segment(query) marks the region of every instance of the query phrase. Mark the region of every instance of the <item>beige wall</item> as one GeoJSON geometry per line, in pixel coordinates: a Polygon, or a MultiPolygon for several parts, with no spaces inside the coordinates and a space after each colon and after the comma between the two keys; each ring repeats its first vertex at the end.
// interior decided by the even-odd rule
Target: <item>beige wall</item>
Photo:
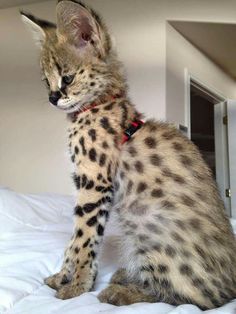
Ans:
{"type": "MultiPolygon", "coordinates": [[[[0,93],[0,104],[1,108],[0,121],[0,185],[8,186],[18,191],[29,192],[48,192],[71,193],[71,181],[68,174],[70,170],[66,155],[66,123],[64,114],[50,107],[47,103],[46,92],[40,82],[35,47],[29,35],[20,20],[17,7],[0,11],[0,35],[1,41],[0,56],[0,72],[1,76],[0,93]]],[[[236,22],[236,1],[202,0],[89,0],[85,3],[91,4],[101,12],[116,38],[117,48],[121,59],[125,64],[129,81],[131,97],[141,111],[145,112],[148,117],[154,117],[162,119],[166,118],[166,52],[168,63],[170,59],[166,47],[166,19],[173,19],[236,22]]],[[[50,19],[54,18],[55,0],[22,7],[36,15],[50,19]]],[[[182,89],[179,98],[179,103],[167,113],[172,117],[181,106],[182,98],[182,89]]],[[[169,98],[168,103],[174,104],[175,93],[169,98]]],[[[178,92],[177,81],[173,82],[174,91],[178,92]]],[[[167,79],[168,94],[170,90],[167,79]]],[[[172,64],[175,63],[172,53],[172,64]]],[[[170,67],[167,74],[171,72],[170,67]]]]}
{"type": "Polygon", "coordinates": [[[226,98],[236,99],[236,82],[210,60],[177,32],[172,26],[167,23],[167,29],[166,36],[167,40],[166,51],[166,117],[168,120],[177,124],[182,124],[187,126],[188,122],[188,118],[186,114],[187,99],[186,95],[187,75],[196,79],[214,91],[226,98]]]}

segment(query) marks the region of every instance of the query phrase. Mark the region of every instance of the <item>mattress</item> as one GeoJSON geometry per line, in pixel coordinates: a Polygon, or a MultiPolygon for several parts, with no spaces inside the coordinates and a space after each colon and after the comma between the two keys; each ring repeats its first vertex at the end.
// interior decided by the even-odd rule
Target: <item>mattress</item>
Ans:
{"type": "MultiPolygon", "coordinates": [[[[16,193],[8,189],[0,188],[0,314],[47,314],[51,313],[64,314],[91,314],[102,313],[107,314],[134,313],[165,314],[169,313],[174,314],[197,314],[202,312],[199,308],[193,305],[182,305],[177,307],[163,303],[139,303],[128,306],[117,307],[109,304],[101,304],[97,298],[97,294],[107,285],[112,274],[119,266],[119,259],[117,247],[117,240],[119,236],[119,232],[112,219],[107,226],[101,251],[99,273],[94,290],[72,299],[62,300],[55,298],[55,291],[44,284],[43,279],[59,271],[62,263],[64,249],[71,236],[73,211],[73,198],[69,196],[55,195],[28,195],[16,193]]],[[[207,313],[236,314],[236,299],[218,309],[205,311],[207,313]]],[[[236,230],[236,221],[231,222],[236,230]]]]}

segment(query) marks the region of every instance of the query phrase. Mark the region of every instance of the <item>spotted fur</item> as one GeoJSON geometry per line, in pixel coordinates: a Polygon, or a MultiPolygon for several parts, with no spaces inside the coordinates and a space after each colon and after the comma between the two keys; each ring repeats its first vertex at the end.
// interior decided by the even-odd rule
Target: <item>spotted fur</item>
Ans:
{"type": "Polygon", "coordinates": [[[196,147],[172,126],[166,123],[148,120],[139,131],[134,134],[129,142],[121,145],[122,135],[132,121],[141,117],[127,97],[125,81],[123,77],[120,63],[116,59],[106,27],[97,13],[77,1],[59,1],[57,8],[57,26],[22,12],[23,18],[39,35],[41,47],[41,68],[48,87],[50,102],[68,114],[68,130],[69,150],[74,169],[73,180],[77,190],[74,233],[66,250],[62,270],[58,273],[46,279],[46,283],[57,290],[57,297],[64,299],[70,298],[92,289],[97,273],[97,256],[110,210],[116,211],[123,232],[121,241],[123,251],[122,258],[125,269],[121,269],[113,276],[110,286],[99,294],[100,301],[121,305],[144,301],[151,302],[161,301],[173,304],[191,303],[205,309],[219,306],[236,297],[236,243],[224,207],[211,174],[196,147]],[[93,102],[97,106],[90,107],[93,102]]]}

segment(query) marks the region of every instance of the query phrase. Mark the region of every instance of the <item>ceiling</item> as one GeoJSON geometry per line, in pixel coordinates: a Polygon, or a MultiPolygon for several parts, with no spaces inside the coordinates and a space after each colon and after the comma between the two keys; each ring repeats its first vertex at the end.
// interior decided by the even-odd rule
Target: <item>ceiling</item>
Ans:
{"type": "Polygon", "coordinates": [[[169,21],[169,23],[189,41],[207,56],[228,74],[236,80],[236,24],[211,23],[205,22],[196,22],[174,21],[169,21]]]}
{"type": "Polygon", "coordinates": [[[11,7],[24,5],[26,4],[37,3],[42,2],[47,0],[1,0],[0,3],[0,9],[3,9],[11,7]]]}

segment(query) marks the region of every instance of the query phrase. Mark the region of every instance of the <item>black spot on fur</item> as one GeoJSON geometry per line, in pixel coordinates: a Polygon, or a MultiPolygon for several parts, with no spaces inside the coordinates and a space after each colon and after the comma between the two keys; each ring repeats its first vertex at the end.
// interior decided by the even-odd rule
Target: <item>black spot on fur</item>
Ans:
{"type": "Polygon", "coordinates": [[[176,250],[170,245],[168,245],[165,247],[165,251],[166,255],[173,258],[176,254],[176,250]]]}
{"type": "Polygon", "coordinates": [[[160,286],[165,289],[170,289],[171,287],[171,285],[169,281],[165,278],[161,278],[159,281],[160,286]]]}
{"type": "Polygon", "coordinates": [[[191,276],[193,272],[192,269],[192,267],[190,265],[186,264],[181,264],[179,268],[179,270],[182,275],[191,276]]]}
{"type": "Polygon", "coordinates": [[[131,156],[134,157],[138,154],[137,153],[136,149],[132,146],[130,146],[129,148],[128,146],[128,151],[131,156]]]}
{"type": "Polygon", "coordinates": [[[174,173],[172,177],[174,181],[180,184],[185,184],[186,182],[184,178],[179,175],[175,174],[174,173]]]}
{"type": "Polygon", "coordinates": [[[87,225],[90,226],[94,226],[97,222],[97,216],[95,216],[91,217],[87,222],[87,225]]]}
{"type": "Polygon", "coordinates": [[[175,134],[171,131],[167,131],[163,133],[162,136],[165,140],[170,140],[174,138],[175,136],[175,134]]]}
{"type": "Polygon", "coordinates": [[[64,274],[62,278],[61,283],[63,285],[68,284],[70,281],[65,274],[64,274]]]}
{"type": "Polygon", "coordinates": [[[156,242],[152,247],[152,249],[160,253],[162,250],[162,245],[158,242],[156,242]]]}
{"type": "Polygon", "coordinates": [[[100,110],[98,108],[94,108],[92,109],[91,110],[92,113],[96,113],[100,110]]]}
{"type": "Polygon", "coordinates": [[[206,258],[206,254],[204,250],[197,244],[194,244],[194,248],[195,250],[198,254],[200,256],[204,259],[206,258]]]}
{"type": "Polygon", "coordinates": [[[154,272],[154,268],[150,263],[149,265],[143,266],[140,268],[141,271],[154,272]]]}
{"type": "Polygon", "coordinates": [[[164,208],[168,210],[172,210],[176,208],[175,207],[173,203],[167,200],[163,200],[165,201],[161,201],[163,202],[161,203],[164,208]]]}
{"type": "Polygon", "coordinates": [[[90,241],[90,237],[85,243],[84,241],[83,248],[85,248],[89,245],[90,241]]]}
{"type": "Polygon", "coordinates": [[[95,208],[99,207],[99,206],[108,202],[111,202],[111,198],[107,196],[106,196],[104,197],[103,197],[95,203],[86,203],[83,207],[84,212],[88,213],[92,212],[95,208]]]}
{"type": "Polygon", "coordinates": [[[76,254],[78,254],[80,250],[77,246],[74,250],[76,254]]]}
{"type": "Polygon", "coordinates": [[[80,181],[80,176],[78,176],[75,174],[73,174],[73,180],[77,189],[79,190],[80,188],[80,183],[81,179],[80,181]]]}
{"type": "Polygon", "coordinates": [[[156,166],[160,166],[162,163],[162,159],[159,155],[155,154],[151,154],[153,155],[150,155],[150,161],[152,165],[156,166]]]}
{"type": "Polygon", "coordinates": [[[155,149],[157,145],[157,142],[155,138],[150,136],[144,139],[144,141],[145,145],[149,148],[151,149],[155,149]]]}
{"type": "Polygon", "coordinates": [[[76,234],[77,237],[82,237],[83,235],[83,231],[80,229],[79,229],[76,234]]]}
{"type": "Polygon", "coordinates": [[[124,161],[123,162],[123,166],[125,169],[125,170],[129,171],[130,169],[130,167],[128,163],[124,161]]]}
{"type": "Polygon", "coordinates": [[[191,218],[189,221],[190,226],[194,229],[198,231],[199,231],[200,228],[201,230],[201,221],[197,218],[191,218]]]}
{"type": "Polygon", "coordinates": [[[162,184],[163,182],[160,178],[156,178],[155,181],[157,184],[162,184]]]}
{"type": "Polygon", "coordinates": [[[74,150],[76,155],[80,152],[79,151],[78,146],[75,146],[74,150]]]}
{"type": "Polygon", "coordinates": [[[94,186],[94,181],[92,180],[90,180],[85,187],[85,189],[89,190],[93,188],[94,186]]]}
{"type": "Polygon", "coordinates": [[[88,132],[88,134],[91,138],[93,142],[96,141],[96,130],[94,129],[90,129],[88,132]]]}
{"type": "Polygon", "coordinates": [[[169,168],[164,168],[162,171],[162,175],[166,177],[172,177],[173,175],[173,174],[170,170],[169,168]]]}
{"type": "Polygon", "coordinates": [[[81,206],[77,205],[74,210],[74,214],[77,215],[81,217],[84,215],[83,208],[81,206]]]}
{"type": "Polygon", "coordinates": [[[181,220],[177,219],[174,221],[176,226],[180,228],[182,230],[186,230],[186,226],[184,222],[181,220]]]}
{"type": "Polygon", "coordinates": [[[192,198],[185,194],[184,193],[181,197],[181,199],[184,205],[191,207],[194,206],[195,202],[192,198]]]}
{"type": "Polygon", "coordinates": [[[149,231],[156,234],[160,234],[158,235],[162,234],[162,229],[161,231],[160,227],[156,227],[158,226],[152,223],[148,223],[146,224],[145,225],[145,226],[148,230],[149,231]]]}
{"type": "Polygon", "coordinates": [[[99,164],[101,167],[105,165],[106,161],[106,154],[103,153],[100,155],[99,164]]]}
{"type": "Polygon", "coordinates": [[[204,286],[204,280],[201,278],[197,277],[192,279],[192,284],[196,287],[198,288],[204,286]]]}
{"type": "Polygon", "coordinates": [[[150,238],[145,234],[142,234],[138,235],[138,237],[141,242],[144,241],[148,240],[150,238]]]}
{"type": "Polygon", "coordinates": [[[183,165],[187,167],[192,166],[193,165],[193,161],[188,156],[182,155],[181,154],[180,160],[183,165]]]}
{"type": "Polygon", "coordinates": [[[163,264],[159,264],[158,267],[158,271],[161,273],[167,273],[169,270],[168,266],[163,264]]]}
{"type": "Polygon", "coordinates": [[[147,188],[147,184],[144,182],[140,182],[137,187],[137,193],[140,193],[144,192],[147,188]]]}
{"type": "Polygon", "coordinates": [[[93,148],[89,150],[89,157],[92,162],[95,162],[96,160],[97,154],[95,149],[93,148]]]}
{"type": "Polygon", "coordinates": [[[82,148],[82,151],[83,155],[86,155],[87,153],[85,146],[85,144],[84,137],[82,136],[79,141],[80,144],[82,148]]]}
{"type": "Polygon", "coordinates": [[[202,289],[202,294],[203,296],[211,299],[214,298],[214,294],[212,290],[206,287],[202,289]]]}
{"type": "Polygon", "coordinates": [[[109,147],[109,146],[106,141],[103,141],[102,146],[104,149],[108,149],[109,147]]]}
{"type": "Polygon", "coordinates": [[[110,134],[114,134],[112,135],[116,134],[116,132],[111,126],[108,118],[106,117],[104,117],[100,119],[100,123],[103,128],[110,134]]]}
{"type": "Polygon", "coordinates": [[[183,243],[186,241],[176,232],[171,232],[171,236],[175,241],[183,243]]]}
{"type": "Polygon", "coordinates": [[[97,232],[99,236],[102,236],[104,232],[104,228],[100,223],[97,227],[97,232]]]}
{"type": "Polygon", "coordinates": [[[109,104],[104,107],[105,108],[103,109],[108,111],[113,109],[115,103],[113,102],[109,104]]]}
{"type": "Polygon", "coordinates": [[[177,142],[174,142],[172,145],[175,150],[178,151],[182,151],[183,149],[183,145],[177,142]]]}
{"type": "Polygon", "coordinates": [[[94,258],[96,257],[96,253],[92,250],[90,253],[91,257],[94,258]]]}
{"type": "Polygon", "coordinates": [[[140,161],[136,161],[134,164],[134,166],[137,172],[139,173],[143,173],[144,171],[144,166],[142,162],[140,161]]]}
{"type": "Polygon", "coordinates": [[[153,191],[152,189],[151,196],[155,198],[160,198],[164,196],[162,189],[154,189],[153,191]]]}

